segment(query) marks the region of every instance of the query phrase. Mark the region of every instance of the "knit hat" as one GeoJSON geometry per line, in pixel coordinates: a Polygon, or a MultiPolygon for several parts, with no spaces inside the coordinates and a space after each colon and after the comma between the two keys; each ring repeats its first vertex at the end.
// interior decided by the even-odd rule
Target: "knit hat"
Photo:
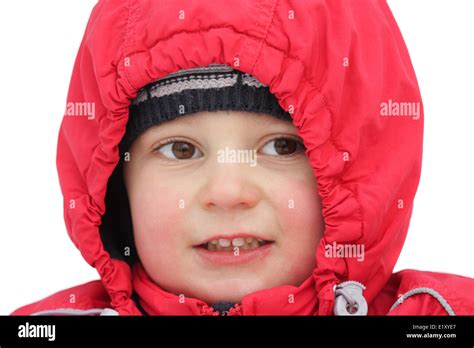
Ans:
{"type": "Polygon", "coordinates": [[[105,199],[106,211],[102,218],[100,229],[101,238],[105,248],[113,258],[124,260],[132,265],[137,257],[133,235],[133,228],[128,198],[122,176],[124,154],[138,136],[149,128],[177,118],[184,115],[204,111],[244,111],[270,115],[286,121],[292,121],[291,115],[281,108],[276,97],[271,93],[268,87],[249,74],[235,70],[228,66],[220,64],[212,64],[206,67],[198,67],[179,71],[168,75],[141,88],[131,102],[126,132],[119,145],[120,160],[109,180],[105,199]]]}
{"type": "Polygon", "coordinates": [[[205,111],[211,112],[220,110],[245,111],[271,115],[283,120],[292,121],[291,116],[281,108],[276,97],[270,91],[268,87],[249,74],[244,73],[222,64],[212,64],[206,67],[198,67],[179,71],[153,82],[139,90],[137,96],[131,102],[126,133],[120,145],[120,153],[124,153],[138,136],[148,128],[187,114],[205,111]]]}

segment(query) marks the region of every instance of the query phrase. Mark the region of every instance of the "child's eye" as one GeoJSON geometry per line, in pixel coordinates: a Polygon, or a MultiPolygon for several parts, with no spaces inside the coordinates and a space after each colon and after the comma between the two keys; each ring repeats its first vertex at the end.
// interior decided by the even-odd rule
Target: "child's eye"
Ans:
{"type": "Polygon", "coordinates": [[[286,138],[280,137],[282,138],[277,138],[272,140],[265,144],[263,148],[262,147],[262,151],[265,155],[278,156],[282,156],[295,154],[297,152],[305,149],[304,145],[301,142],[291,138],[286,138]]]}
{"type": "Polygon", "coordinates": [[[202,156],[202,152],[197,148],[193,145],[187,142],[179,141],[175,141],[166,144],[158,148],[157,151],[158,151],[167,158],[170,159],[184,160],[189,159],[200,157],[202,156]]]}

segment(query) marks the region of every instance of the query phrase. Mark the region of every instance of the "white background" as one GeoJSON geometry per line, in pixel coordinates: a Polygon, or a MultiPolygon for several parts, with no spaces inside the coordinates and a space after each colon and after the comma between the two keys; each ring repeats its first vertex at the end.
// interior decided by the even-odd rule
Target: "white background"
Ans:
{"type": "MultiPolygon", "coordinates": [[[[41,0],[0,2],[0,150],[0,314],[8,314],[18,307],[38,300],[60,290],[98,278],[96,271],[86,263],[68,238],[63,220],[62,201],[55,164],[57,135],[66,100],[67,91],[74,61],[87,21],[95,0],[41,0]]],[[[473,205],[474,189],[474,87],[474,20],[474,0],[388,0],[404,36],[416,71],[423,97],[425,112],[425,138],[422,176],[408,237],[395,271],[408,268],[452,273],[474,277],[473,243],[474,239],[473,205]]]]}

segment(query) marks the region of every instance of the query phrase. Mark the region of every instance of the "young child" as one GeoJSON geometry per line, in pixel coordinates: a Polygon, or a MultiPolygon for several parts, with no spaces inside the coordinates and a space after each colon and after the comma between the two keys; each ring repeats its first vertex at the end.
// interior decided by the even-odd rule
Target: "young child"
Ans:
{"type": "Polygon", "coordinates": [[[391,274],[407,234],[421,167],[423,115],[417,81],[402,37],[385,1],[349,2],[287,2],[240,0],[237,7],[228,2],[148,1],[100,1],[94,8],[76,61],[68,97],[68,111],[64,116],[58,140],[57,164],[64,200],[64,215],[68,233],[88,263],[97,269],[101,279],[67,289],[13,311],[14,315],[437,315],[474,314],[473,279],[453,275],[409,270],[391,274]]]}

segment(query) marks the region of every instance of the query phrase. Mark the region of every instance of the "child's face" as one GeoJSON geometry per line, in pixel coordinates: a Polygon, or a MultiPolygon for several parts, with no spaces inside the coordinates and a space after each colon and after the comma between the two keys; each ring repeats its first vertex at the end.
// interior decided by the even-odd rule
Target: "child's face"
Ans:
{"type": "Polygon", "coordinates": [[[130,149],[130,161],[126,163],[124,170],[125,183],[129,197],[136,245],[141,263],[153,281],[167,291],[203,300],[211,304],[220,301],[237,301],[250,292],[287,284],[298,286],[310,275],[315,266],[315,251],[324,227],[315,177],[295,128],[291,122],[279,120],[272,116],[252,113],[219,111],[191,114],[149,129],[136,140],[130,149]]]}

